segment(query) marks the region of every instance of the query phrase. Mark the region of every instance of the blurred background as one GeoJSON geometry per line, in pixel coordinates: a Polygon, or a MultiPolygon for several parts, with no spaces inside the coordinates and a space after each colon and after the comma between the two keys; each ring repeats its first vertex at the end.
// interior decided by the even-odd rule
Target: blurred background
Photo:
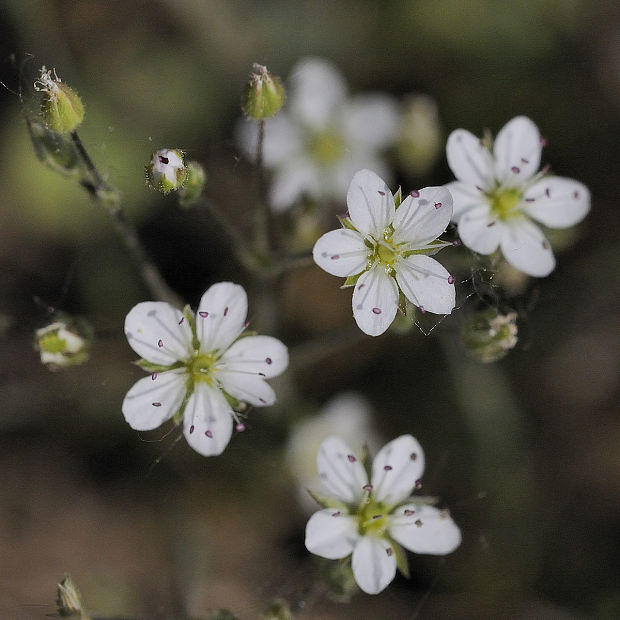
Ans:
{"type": "MultiPolygon", "coordinates": [[[[227,608],[239,618],[257,618],[275,596],[286,599],[298,618],[612,618],[620,616],[620,417],[618,407],[620,265],[616,245],[620,180],[620,6],[610,0],[542,0],[512,4],[483,0],[284,1],[218,0],[133,1],[1,0],[0,111],[0,467],[0,616],[11,619],[42,618],[54,611],[55,584],[68,572],[79,583],[87,609],[100,616],[160,618],[208,617],[214,609],[227,608]],[[255,61],[285,79],[298,59],[309,55],[329,58],[346,77],[351,94],[378,90],[404,101],[411,93],[426,94],[436,102],[443,140],[455,128],[496,132],[515,115],[530,115],[549,142],[542,156],[557,174],[582,180],[592,191],[592,211],[558,255],[558,267],[549,278],[527,284],[514,302],[520,312],[520,340],[515,350],[497,364],[483,365],[465,355],[458,338],[459,312],[425,336],[418,329],[373,339],[351,329],[350,292],[337,290],[340,281],[312,267],[285,278],[278,292],[283,314],[278,334],[297,356],[287,379],[299,387],[294,408],[286,395],[286,381],[274,383],[283,405],[250,413],[247,432],[235,436],[222,457],[204,458],[192,451],[170,426],[148,434],[131,431],[120,411],[124,394],[142,374],[122,333],[123,318],[135,303],[151,298],[105,213],[77,185],[45,168],[35,157],[24,120],[31,107],[26,96],[41,64],[52,68],[82,96],[87,114],[79,133],[100,170],[123,195],[123,207],[170,285],[193,306],[211,283],[227,279],[252,285],[231,257],[229,241],[207,210],[184,211],[144,185],[144,167],[156,147],[180,148],[207,168],[209,200],[243,226],[252,217],[251,169],[234,140],[241,92],[255,61]],[[388,440],[406,432],[418,437],[428,457],[423,491],[440,497],[464,532],[462,546],[449,557],[411,556],[411,580],[399,578],[380,596],[355,595],[348,604],[333,601],[316,585],[317,567],[302,544],[306,518],[284,454],[289,430],[344,390],[357,390],[370,402],[376,435],[388,440]],[[50,373],[33,347],[35,330],[52,321],[56,310],[88,318],[96,334],[88,364],[50,373]],[[327,357],[317,354],[316,343],[328,345],[336,327],[341,335],[327,357]]],[[[394,179],[408,189],[449,182],[452,177],[441,148],[423,168],[393,158],[394,179]]]]}

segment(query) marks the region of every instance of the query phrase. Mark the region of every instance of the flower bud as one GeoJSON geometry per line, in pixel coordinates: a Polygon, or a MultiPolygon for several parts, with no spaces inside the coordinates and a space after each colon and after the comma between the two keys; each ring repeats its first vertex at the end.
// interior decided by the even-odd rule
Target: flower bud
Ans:
{"type": "Polygon", "coordinates": [[[36,348],[40,351],[41,362],[53,370],[68,366],[79,365],[87,361],[92,337],[92,328],[82,319],[73,319],[64,317],[36,331],[36,348]]]}
{"type": "Polygon", "coordinates": [[[512,311],[504,315],[492,307],[475,313],[466,320],[461,329],[461,337],[468,353],[480,361],[486,363],[494,362],[504,357],[516,344],[518,340],[517,336],[516,313],[512,311]]]}
{"type": "Polygon", "coordinates": [[[179,206],[183,208],[191,208],[199,199],[205,186],[207,176],[205,171],[201,164],[195,161],[189,161],[186,167],[187,173],[185,183],[179,192],[179,206]]]}
{"type": "Polygon", "coordinates": [[[401,116],[398,147],[398,155],[404,166],[415,175],[421,175],[427,172],[435,161],[441,149],[441,130],[438,115],[437,105],[434,100],[425,95],[412,95],[405,104],[405,108],[401,116]]]}
{"type": "Polygon", "coordinates": [[[150,162],[146,167],[146,175],[147,183],[151,188],[166,194],[183,186],[187,177],[187,169],[184,164],[182,151],[177,149],[160,149],[152,154],[152,158],[150,162]]]}
{"type": "Polygon", "coordinates": [[[77,151],[72,141],[63,135],[46,128],[44,124],[28,119],[27,124],[36,156],[43,163],[53,170],[62,174],[69,175],[78,174],[80,162],[77,151]]]}
{"type": "Polygon", "coordinates": [[[242,100],[242,108],[247,117],[257,120],[262,120],[273,116],[283,105],[285,98],[285,91],[280,79],[269,73],[266,67],[255,63],[253,66],[253,72],[249,81],[245,88],[242,100]]]}
{"type": "Polygon", "coordinates": [[[42,104],[43,116],[49,128],[57,133],[65,133],[73,131],[80,125],[84,117],[84,107],[79,95],[59,78],[54,70],[47,70],[43,65],[39,79],[34,82],[34,89],[44,93],[42,104]]]}
{"type": "Polygon", "coordinates": [[[88,616],[85,612],[82,606],[81,596],[76,584],[69,575],[65,575],[62,581],[58,584],[57,593],[58,616],[63,617],[69,617],[78,618],[82,620],[88,620],[88,616]]]}
{"type": "Polygon", "coordinates": [[[267,609],[259,615],[259,620],[294,620],[294,617],[287,602],[284,599],[278,598],[273,600],[267,609]]]}

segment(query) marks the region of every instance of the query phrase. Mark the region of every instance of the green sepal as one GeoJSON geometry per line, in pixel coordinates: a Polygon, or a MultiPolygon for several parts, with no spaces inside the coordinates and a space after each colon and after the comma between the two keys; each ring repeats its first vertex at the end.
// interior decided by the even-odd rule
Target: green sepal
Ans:
{"type": "Polygon", "coordinates": [[[321,496],[309,489],[306,489],[308,493],[312,498],[319,505],[323,508],[332,508],[344,511],[348,513],[346,505],[332,497],[321,496]]]}
{"type": "Polygon", "coordinates": [[[196,331],[196,324],[195,315],[191,309],[190,305],[188,303],[183,309],[182,313],[185,319],[188,323],[190,327],[192,334],[192,346],[195,351],[199,350],[200,346],[196,331]]]}
{"type": "Polygon", "coordinates": [[[406,251],[402,253],[403,259],[413,255],[426,255],[431,256],[436,254],[444,248],[452,245],[452,243],[438,239],[437,239],[428,244],[435,247],[421,249],[411,250],[406,251]]]}
{"type": "Polygon", "coordinates": [[[406,316],[407,314],[407,305],[408,301],[404,294],[403,293],[399,287],[398,309],[402,314],[406,316]]]}
{"type": "Polygon", "coordinates": [[[371,478],[372,470],[372,460],[370,454],[369,448],[367,443],[364,443],[361,449],[360,456],[360,461],[369,479],[371,478]]]}
{"type": "Polygon", "coordinates": [[[183,418],[185,410],[187,406],[188,402],[194,391],[194,385],[192,380],[189,377],[186,382],[186,388],[184,398],[176,412],[174,414],[172,419],[175,425],[179,425],[183,418]]]}
{"type": "Polygon", "coordinates": [[[220,388],[220,390],[226,399],[229,404],[234,410],[238,410],[243,408],[244,403],[238,399],[232,396],[225,391],[220,388]]]}
{"type": "Polygon", "coordinates": [[[398,191],[394,194],[394,201],[396,209],[401,205],[402,201],[402,189],[399,185],[398,191]]]}
{"type": "Polygon", "coordinates": [[[148,372],[154,372],[158,373],[167,371],[177,369],[184,366],[184,364],[181,360],[171,365],[166,365],[156,364],[148,361],[144,359],[140,359],[135,362],[134,363],[144,370],[148,372]]]}
{"type": "Polygon", "coordinates": [[[365,271],[363,271],[355,275],[349,276],[348,276],[345,281],[341,286],[340,288],[342,289],[354,286],[357,282],[358,280],[365,271]]]}
{"type": "Polygon", "coordinates": [[[410,575],[408,557],[405,551],[401,545],[390,539],[396,562],[396,565],[400,573],[405,577],[409,579],[410,575]]]}
{"type": "Polygon", "coordinates": [[[357,230],[348,217],[344,217],[339,215],[337,217],[343,228],[358,232],[357,230]]]}

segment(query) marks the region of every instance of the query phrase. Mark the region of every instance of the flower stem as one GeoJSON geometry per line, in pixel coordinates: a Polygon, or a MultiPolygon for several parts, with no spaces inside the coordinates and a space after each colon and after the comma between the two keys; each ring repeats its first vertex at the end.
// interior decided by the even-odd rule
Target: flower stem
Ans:
{"type": "Polygon", "coordinates": [[[254,245],[256,254],[269,262],[271,250],[270,229],[271,220],[269,208],[266,195],[266,189],[263,164],[263,153],[265,129],[265,124],[264,120],[258,120],[258,132],[255,159],[255,179],[258,198],[255,215],[255,226],[254,245]]]}
{"type": "Polygon", "coordinates": [[[179,297],[167,284],[156,266],[148,255],[138,236],[136,229],[126,218],[120,206],[120,197],[117,191],[104,180],[86,150],[76,130],[70,133],[72,141],[91,179],[82,179],[81,183],[95,201],[103,207],[112,220],[116,230],[138,266],[143,280],[149,290],[156,299],[167,302],[178,307],[183,307],[183,302],[179,297]]]}

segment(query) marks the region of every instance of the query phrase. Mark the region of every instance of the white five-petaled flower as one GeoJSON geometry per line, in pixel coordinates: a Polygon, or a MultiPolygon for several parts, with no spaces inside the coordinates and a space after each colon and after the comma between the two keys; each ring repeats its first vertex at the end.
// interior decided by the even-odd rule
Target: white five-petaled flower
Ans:
{"type": "Polygon", "coordinates": [[[582,183],[571,179],[553,176],[538,171],[544,142],[536,125],[527,117],[519,116],[507,123],[498,133],[491,151],[488,145],[464,129],[458,129],[449,136],[446,149],[448,162],[457,180],[447,185],[454,198],[454,220],[457,224],[460,237],[466,246],[481,254],[491,254],[499,248],[508,262],[526,274],[538,277],[546,276],[555,268],[555,260],[549,243],[540,229],[532,220],[551,228],[563,228],[575,225],[585,217],[590,207],[590,193],[582,183]]]}
{"type": "Polygon", "coordinates": [[[378,594],[394,579],[397,568],[407,575],[407,560],[401,546],[416,553],[444,555],[456,549],[461,541],[461,532],[447,511],[435,508],[422,498],[411,498],[412,491],[420,486],[420,478],[424,469],[424,454],[420,445],[411,435],[403,435],[385,445],[378,453],[373,461],[370,482],[365,468],[343,440],[334,436],[327,438],[320,447],[317,458],[319,475],[332,498],[316,498],[325,507],[310,517],[306,527],[305,545],[310,552],[328,559],[340,559],[352,555],[352,571],[359,586],[365,593],[378,594]]]}
{"type": "Polygon", "coordinates": [[[362,170],[355,174],[347,194],[348,217],[342,219],[343,228],[326,233],[316,243],[313,250],[314,261],[323,269],[332,275],[348,277],[344,285],[355,285],[352,300],[354,318],[361,330],[372,336],[382,335],[393,321],[399,306],[400,294],[424,311],[440,314],[449,314],[455,306],[454,279],[441,264],[429,256],[450,244],[437,239],[445,230],[452,215],[452,197],[445,187],[430,187],[412,192],[399,204],[383,180],[372,171],[362,170]]]}
{"type": "Polygon", "coordinates": [[[138,381],[128,392],[123,402],[122,411],[129,425],[136,430],[152,430],[171,418],[179,425],[183,420],[183,432],[191,447],[204,456],[219,455],[229,442],[235,419],[239,430],[243,430],[234,409],[246,403],[259,407],[274,404],[275,393],[265,380],[283,373],[288,364],[288,351],[284,344],[273,337],[254,335],[242,336],[246,328],[247,296],[242,286],[228,282],[213,284],[203,295],[196,315],[187,307],[182,311],[164,302],[142,302],[130,311],[125,320],[125,333],[132,349],[143,358],[137,363],[152,374],[138,381]]]}
{"type": "MultiPolygon", "coordinates": [[[[286,106],[272,118],[266,120],[263,153],[264,165],[274,172],[269,199],[274,211],[283,211],[290,208],[302,197],[308,197],[312,200],[336,200],[340,202],[355,171],[367,167],[380,171],[386,178],[390,171],[383,163],[382,152],[396,141],[399,118],[398,106],[392,97],[379,93],[368,93],[349,98],[344,78],[332,63],[320,58],[306,58],[297,63],[291,72],[289,95],[286,106]]],[[[257,138],[257,125],[245,121],[237,128],[238,142],[250,157],[254,157],[257,138]]]]}

